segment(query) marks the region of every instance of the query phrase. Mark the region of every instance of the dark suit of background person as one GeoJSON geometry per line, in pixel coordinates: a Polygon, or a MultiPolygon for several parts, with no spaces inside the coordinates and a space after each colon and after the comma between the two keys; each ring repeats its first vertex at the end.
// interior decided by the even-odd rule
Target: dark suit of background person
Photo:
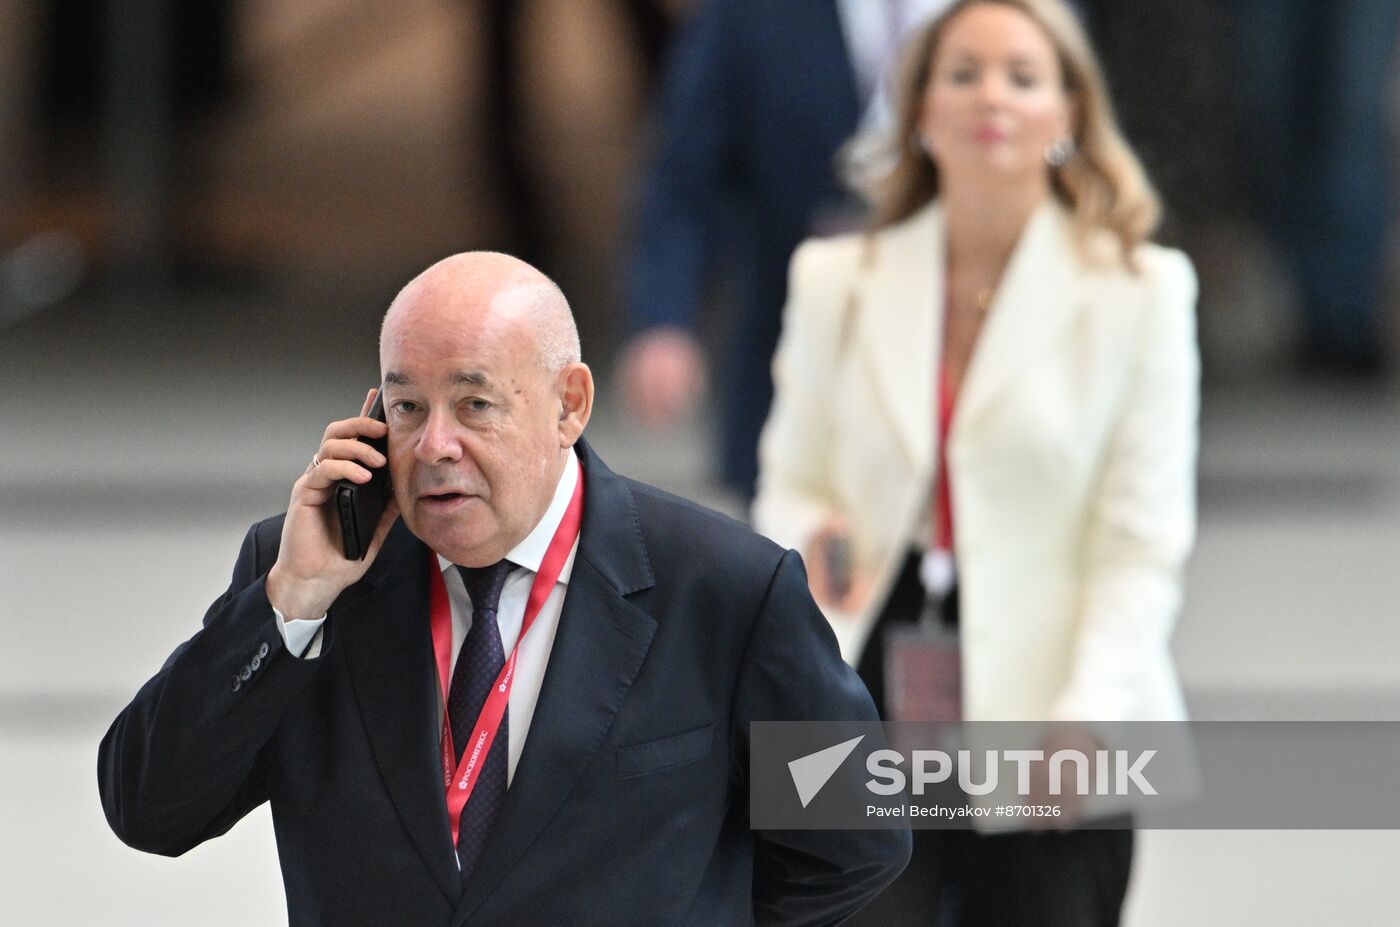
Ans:
{"type": "Polygon", "coordinates": [[[438,766],[439,714],[428,619],[428,548],[399,522],[364,579],[345,590],[331,607],[321,657],[303,661],[286,653],[264,586],[282,531],[280,516],[255,525],[243,543],[229,590],[208,610],[202,631],[180,648],[119,716],[102,743],[98,766],[104,810],[117,835],[135,848],[175,856],[224,831],[263,801],[271,802],[291,924],[533,925],[834,924],[867,901],[901,870],[909,852],[907,831],[756,833],[747,822],[748,721],[875,717],[866,689],[840,660],[834,639],[809,595],[799,559],[723,517],[615,474],[580,440],[586,491],[578,552],[533,723],[504,806],[465,887],[457,869],[438,766]],[[256,654],[261,667],[235,692],[229,682],[256,654]]]}
{"type": "Polygon", "coordinates": [[[714,288],[733,303],[724,356],[713,379],[721,385],[719,419],[723,482],[746,497],[752,494],[757,471],[756,445],[773,394],[769,367],[779,333],[788,261],[797,244],[813,232],[818,213],[846,208],[851,203],[836,179],[833,160],[840,146],[856,129],[863,105],[835,0],[701,0],[692,19],[683,26],[663,76],[658,146],[644,181],[626,288],[627,327],[633,335],[664,326],[695,330],[697,310],[714,288]]]}
{"type": "Polygon", "coordinates": [[[1237,0],[1232,6],[1237,54],[1233,62],[1239,82],[1246,165],[1260,219],[1276,236],[1296,282],[1302,313],[1301,360],[1307,370],[1362,378],[1384,373],[1383,334],[1380,311],[1389,223],[1392,212],[1388,126],[1400,8],[1394,0],[1237,0]]]}

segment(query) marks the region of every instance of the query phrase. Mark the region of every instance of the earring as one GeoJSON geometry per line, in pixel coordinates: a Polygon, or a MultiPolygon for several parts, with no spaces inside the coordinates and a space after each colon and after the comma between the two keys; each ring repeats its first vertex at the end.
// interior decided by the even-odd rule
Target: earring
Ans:
{"type": "Polygon", "coordinates": [[[1067,135],[1059,138],[1046,149],[1044,156],[1046,163],[1053,168],[1063,167],[1075,153],[1075,146],[1072,138],[1067,135]]]}
{"type": "Polygon", "coordinates": [[[911,134],[909,141],[909,147],[911,152],[917,157],[921,156],[933,162],[934,149],[932,143],[928,137],[917,131],[911,134]]]}

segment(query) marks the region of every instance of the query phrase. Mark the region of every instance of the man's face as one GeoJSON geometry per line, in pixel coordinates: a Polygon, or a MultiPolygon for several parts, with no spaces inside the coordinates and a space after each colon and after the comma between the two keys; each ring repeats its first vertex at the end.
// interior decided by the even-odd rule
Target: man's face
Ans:
{"type": "Polygon", "coordinates": [[[486,299],[490,307],[430,292],[412,296],[387,322],[381,344],[390,466],[395,497],[409,529],[439,554],[465,566],[482,566],[497,561],[526,536],[549,506],[564,460],[560,429],[561,402],[553,378],[543,366],[527,314],[510,306],[519,291],[503,290],[486,299]]]}

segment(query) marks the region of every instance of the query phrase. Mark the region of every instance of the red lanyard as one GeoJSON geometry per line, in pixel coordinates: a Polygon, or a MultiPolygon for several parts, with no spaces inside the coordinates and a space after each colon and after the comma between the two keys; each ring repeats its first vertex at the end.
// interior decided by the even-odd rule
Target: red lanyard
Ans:
{"type": "MultiPolygon", "coordinates": [[[[936,420],[934,424],[938,447],[937,473],[932,503],[933,549],[953,551],[953,516],[947,446],[956,397],[951,392],[945,349],[938,360],[935,390],[936,420]]],[[[944,301],[944,329],[941,344],[946,349],[947,320],[951,312],[953,295],[951,273],[946,282],[944,301]]]]}
{"type": "Polygon", "coordinates": [[[513,682],[520,645],[551,592],[579,534],[582,510],[583,484],[582,468],[576,463],[578,474],[572,497],[548,547],[530,590],[519,635],[482,708],[460,763],[454,764],[455,752],[446,705],[450,675],[452,624],[450,607],[440,565],[435,557],[429,560],[431,633],[444,706],[441,756],[447,807],[453,842],[457,844],[460,815],[475,787],[480,767],[488,756],[506,710],[513,682]]]}

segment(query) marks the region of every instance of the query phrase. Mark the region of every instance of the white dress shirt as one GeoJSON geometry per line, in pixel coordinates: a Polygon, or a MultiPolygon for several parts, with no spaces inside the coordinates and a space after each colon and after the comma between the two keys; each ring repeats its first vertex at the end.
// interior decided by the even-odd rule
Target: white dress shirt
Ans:
{"type": "Polygon", "coordinates": [[[867,104],[871,96],[886,80],[896,63],[904,43],[918,27],[943,11],[952,0],[838,0],[837,7],[863,106],[867,104]]]}
{"type": "MultiPolygon", "coordinates": [[[[895,122],[892,100],[892,79],[904,46],[917,29],[945,10],[952,0],[838,0],[837,6],[859,93],[858,97],[862,113],[855,133],[845,149],[842,159],[842,172],[845,182],[859,189],[871,187],[894,167],[898,152],[892,146],[904,145],[907,140],[891,140],[891,130],[895,122]]],[[[854,225],[843,229],[815,227],[809,231],[825,236],[839,230],[849,231],[854,225]]]]}
{"type": "MultiPolygon", "coordinates": [[[[515,676],[509,698],[508,729],[508,784],[512,779],[527,736],[552,648],[578,546],[577,538],[555,584],[525,639],[521,641],[515,676]]],[[[572,448],[550,505],[531,532],[505,558],[518,566],[507,578],[498,603],[497,620],[505,653],[509,654],[519,638],[529,593],[550,543],[567,508],[581,471],[576,455],[572,448]]],[[[472,607],[461,577],[451,561],[437,555],[452,611],[452,640],[451,663],[453,667],[472,622],[472,607]]],[[[326,619],[288,621],[275,609],[288,651],[308,659],[319,656],[321,643],[318,632],[326,619]]],[[[426,623],[430,617],[425,613],[421,619],[426,623]]]]}

